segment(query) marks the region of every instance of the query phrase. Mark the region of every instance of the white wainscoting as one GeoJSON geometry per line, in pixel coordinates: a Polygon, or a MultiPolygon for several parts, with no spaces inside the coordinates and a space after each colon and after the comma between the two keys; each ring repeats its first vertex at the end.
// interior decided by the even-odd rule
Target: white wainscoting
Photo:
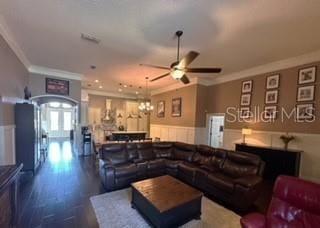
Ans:
{"type": "Polygon", "coordinates": [[[9,165],[14,164],[16,163],[15,150],[15,125],[11,125],[7,126],[0,126],[0,165],[9,165]]]}
{"type": "Polygon", "coordinates": [[[150,137],[154,139],[159,137],[161,141],[176,141],[188,143],[193,144],[207,144],[206,128],[186,127],[181,126],[161,125],[151,124],[150,127],[150,137]]]}
{"type": "MultiPolygon", "coordinates": [[[[289,149],[299,149],[305,151],[301,154],[300,175],[301,177],[315,181],[320,183],[320,134],[311,134],[291,133],[290,131],[290,135],[295,135],[296,139],[289,143],[289,149]]],[[[279,137],[286,132],[257,131],[253,131],[252,135],[246,137],[246,143],[251,144],[265,146],[279,147],[283,147],[283,144],[279,137]]],[[[229,129],[224,129],[224,148],[229,149],[235,149],[235,143],[241,143],[242,139],[241,130],[229,129]]]]}

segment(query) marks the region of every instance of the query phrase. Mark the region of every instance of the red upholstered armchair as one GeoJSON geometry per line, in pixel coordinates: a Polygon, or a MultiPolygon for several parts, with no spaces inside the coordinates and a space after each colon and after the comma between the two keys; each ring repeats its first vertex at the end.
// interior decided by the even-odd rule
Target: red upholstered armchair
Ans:
{"type": "Polygon", "coordinates": [[[267,215],[256,213],[249,214],[240,219],[242,228],[267,228],[271,227],[306,228],[320,227],[320,184],[313,183],[308,181],[293,177],[285,176],[279,176],[276,181],[272,199],[268,209],[267,215]]]}

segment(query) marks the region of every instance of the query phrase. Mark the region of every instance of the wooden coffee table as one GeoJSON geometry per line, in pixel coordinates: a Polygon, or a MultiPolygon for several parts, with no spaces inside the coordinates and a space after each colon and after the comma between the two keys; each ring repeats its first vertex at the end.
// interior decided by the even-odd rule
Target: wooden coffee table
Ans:
{"type": "Polygon", "coordinates": [[[158,177],[136,182],[132,184],[132,207],[138,210],[151,225],[155,227],[176,227],[184,224],[193,219],[200,219],[201,213],[201,199],[203,194],[199,191],[168,175],[158,177]]]}

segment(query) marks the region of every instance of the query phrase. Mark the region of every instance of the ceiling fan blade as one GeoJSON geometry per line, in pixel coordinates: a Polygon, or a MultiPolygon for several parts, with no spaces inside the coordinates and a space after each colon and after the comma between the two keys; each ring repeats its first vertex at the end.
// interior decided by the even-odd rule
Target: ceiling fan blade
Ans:
{"type": "Polygon", "coordinates": [[[150,81],[152,82],[160,79],[169,75],[171,74],[169,73],[165,73],[167,74],[164,74],[155,78],[154,78],[151,80],[150,81]]]}
{"type": "Polygon", "coordinates": [[[176,67],[180,69],[183,69],[187,67],[199,54],[199,53],[194,51],[190,51],[186,56],[179,61],[179,63],[176,67]]]}
{"type": "Polygon", "coordinates": [[[186,68],[185,71],[191,73],[219,73],[223,70],[220,68],[186,68]]]}
{"type": "Polygon", "coordinates": [[[180,82],[181,81],[185,84],[189,84],[190,82],[187,76],[185,75],[184,75],[180,78],[180,82]]]}
{"type": "Polygon", "coordinates": [[[138,64],[141,66],[149,67],[153,68],[162,69],[170,70],[170,68],[168,67],[159,66],[147,64],[138,64]]]}

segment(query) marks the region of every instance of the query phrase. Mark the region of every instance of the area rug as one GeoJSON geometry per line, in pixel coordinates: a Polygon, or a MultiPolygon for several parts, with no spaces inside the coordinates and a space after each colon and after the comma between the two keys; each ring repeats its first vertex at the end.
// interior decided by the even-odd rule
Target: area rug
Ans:
{"type": "MultiPolygon", "coordinates": [[[[100,228],[148,228],[150,227],[139,213],[139,212],[131,208],[131,188],[126,189],[91,197],[90,199],[96,215],[100,228]]],[[[217,204],[205,197],[202,197],[202,213],[201,220],[193,220],[181,227],[184,228],[228,228],[236,228],[240,227],[240,217],[233,212],[217,204]]]]}

